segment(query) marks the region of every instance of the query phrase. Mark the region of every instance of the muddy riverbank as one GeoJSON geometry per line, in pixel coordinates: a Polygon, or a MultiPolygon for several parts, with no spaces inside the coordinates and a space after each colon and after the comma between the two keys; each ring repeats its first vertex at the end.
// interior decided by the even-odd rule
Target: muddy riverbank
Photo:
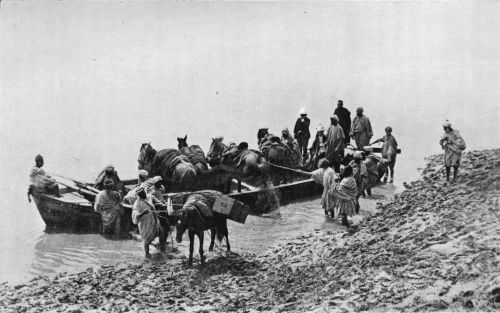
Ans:
{"type": "Polygon", "coordinates": [[[62,274],[52,278],[39,277],[18,286],[1,285],[0,307],[13,312],[106,310],[115,312],[134,311],[194,311],[198,312],[221,311],[314,311],[318,312],[335,310],[350,311],[429,311],[498,310],[500,306],[500,237],[498,201],[500,194],[500,149],[468,152],[464,156],[460,178],[455,185],[443,186],[441,158],[437,156],[429,158],[421,180],[406,185],[407,189],[388,203],[380,203],[363,219],[355,218],[356,226],[347,231],[343,229],[321,230],[291,238],[258,254],[228,254],[220,250],[208,256],[207,264],[202,268],[196,263],[192,269],[186,266],[185,251],[171,253],[140,264],[121,263],[75,274],[62,274]]]}

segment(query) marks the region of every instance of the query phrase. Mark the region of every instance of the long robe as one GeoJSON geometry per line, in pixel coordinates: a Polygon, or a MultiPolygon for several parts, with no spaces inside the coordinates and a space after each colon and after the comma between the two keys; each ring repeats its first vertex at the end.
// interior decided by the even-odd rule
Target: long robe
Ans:
{"type": "Polygon", "coordinates": [[[465,141],[463,139],[460,134],[457,130],[453,130],[447,133],[444,133],[440,141],[441,146],[444,150],[444,160],[445,166],[450,167],[458,167],[460,164],[462,152],[466,147],[465,141]]]}
{"type": "Polygon", "coordinates": [[[350,132],[350,136],[354,136],[355,141],[358,149],[362,149],[364,147],[369,145],[370,140],[373,135],[372,129],[370,121],[368,117],[364,115],[360,116],[356,116],[353,120],[351,126],[350,132]]]}
{"type": "Polygon", "coordinates": [[[376,157],[373,155],[369,155],[364,162],[363,162],[366,167],[366,173],[364,177],[363,178],[363,185],[365,189],[369,189],[374,187],[377,183],[379,179],[378,161],[376,157]]]}
{"type": "Polygon", "coordinates": [[[344,149],[344,140],[345,136],[342,128],[338,125],[330,125],[327,132],[326,151],[326,158],[329,162],[334,163],[340,163],[343,157],[344,149]]]}
{"type": "Polygon", "coordinates": [[[132,212],[132,222],[138,226],[140,235],[144,242],[149,243],[153,241],[155,237],[159,235],[160,228],[160,224],[157,217],[155,216],[153,212],[155,208],[154,203],[154,199],[151,195],[147,195],[145,199],[138,198],[134,204],[132,212]],[[147,211],[148,212],[141,216],[142,212],[143,213],[147,211]]]}
{"type": "Polygon", "coordinates": [[[344,140],[346,144],[349,143],[350,139],[348,135],[350,131],[351,125],[350,111],[347,109],[343,107],[337,107],[333,113],[339,117],[339,123],[343,130],[345,135],[346,135],[344,140]]]}
{"type": "Polygon", "coordinates": [[[356,213],[357,197],[358,191],[356,181],[351,175],[350,177],[343,178],[341,182],[337,184],[332,186],[329,191],[329,194],[335,198],[335,216],[345,215],[352,216],[356,213]]]}
{"type": "Polygon", "coordinates": [[[118,235],[120,232],[121,216],[121,212],[120,197],[117,191],[110,191],[104,190],[97,193],[96,200],[94,206],[95,211],[101,214],[103,230],[103,233],[109,234],[113,234],[118,235]]]}
{"type": "Polygon", "coordinates": [[[45,193],[52,192],[56,183],[54,179],[47,174],[46,173],[44,169],[35,166],[35,167],[32,168],[30,175],[30,181],[34,184],[37,191],[40,192],[45,193]]]}
{"type": "Polygon", "coordinates": [[[312,172],[312,177],[316,183],[323,185],[323,191],[321,201],[322,208],[326,211],[334,211],[334,198],[328,192],[331,186],[335,184],[335,180],[338,179],[338,176],[332,168],[329,167],[325,169],[323,167],[312,172]]]}

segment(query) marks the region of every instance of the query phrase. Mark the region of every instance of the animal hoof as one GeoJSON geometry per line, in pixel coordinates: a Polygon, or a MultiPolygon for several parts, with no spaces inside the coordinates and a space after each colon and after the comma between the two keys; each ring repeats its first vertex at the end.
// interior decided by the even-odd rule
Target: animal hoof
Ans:
{"type": "Polygon", "coordinates": [[[148,253],[149,254],[145,254],[145,258],[147,259],[151,259],[151,255],[148,253]]]}
{"type": "Polygon", "coordinates": [[[213,251],[215,249],[213,247],[209,247],[208,251],[213,251]]]}

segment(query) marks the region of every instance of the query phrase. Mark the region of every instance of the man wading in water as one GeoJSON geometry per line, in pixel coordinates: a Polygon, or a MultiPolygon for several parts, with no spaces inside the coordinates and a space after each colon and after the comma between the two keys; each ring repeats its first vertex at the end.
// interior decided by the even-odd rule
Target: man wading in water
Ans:
{"type": "Polygon", "coordinates": [[[450,179],[450,175],[451,167],[455,168],[454,169],[452,184],[456,181],[458,174],[458,168],[460,163],[462,152],[466,147],[465,142],[458,131],[453,129],[451,124],[448,120],[442,125],[445,132],[442,136],[439,143],[444,151],[444,164],[446,168],[446,183],[449,183],[450,179]]]}

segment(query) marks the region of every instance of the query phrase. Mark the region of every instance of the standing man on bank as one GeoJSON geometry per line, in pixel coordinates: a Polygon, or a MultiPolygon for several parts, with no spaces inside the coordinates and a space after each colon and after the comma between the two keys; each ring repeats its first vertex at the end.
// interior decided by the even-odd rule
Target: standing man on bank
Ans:
{"type": "Polygon", "coordinates": [[[297,120],[295,124],[294,131],[294,136],[297,140],[300,152],[302,153],[303,160],[306,160],[307,154],[308,142],[310,138],[309,125],[310,127],[310,120],[307,116],[307,112],[305,108],[302,108],[300,112],[300,116],[297,120]]]}
{"type": "Polygon", "coordinates": [[[339,120],[339,123],[345,135],[344,142],[346,146],[350,143],[350,138],[348,135],[350,131],[351,125],[350,111],[347,109],[343,107],[343,100],[338,99],[337,107],[334,112],[334,115],[338,116],[339,120]]]}
{"type": "Polygon", "coordinates": [[[373,135],[371,124],[369,118],[363,114],[365,110],[361,107],[358,107],[356,111],[356,116],[353,120],[351,125],[350,134],[349,132],[350,137],[354,139],[358,150],[362,150],[364,146],[368,146],[373,135]]]}

